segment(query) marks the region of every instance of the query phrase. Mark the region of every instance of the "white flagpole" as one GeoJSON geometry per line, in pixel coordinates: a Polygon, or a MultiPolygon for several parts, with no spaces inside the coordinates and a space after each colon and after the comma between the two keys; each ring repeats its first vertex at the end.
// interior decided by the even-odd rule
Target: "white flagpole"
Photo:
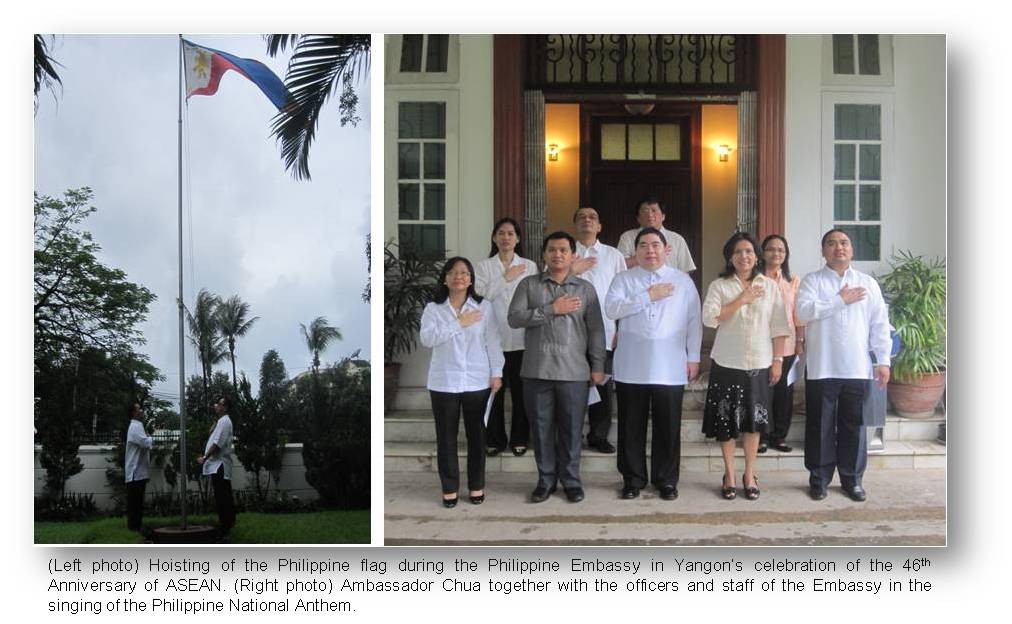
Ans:
{"type": "Polygon", "coordinates": [[[182,142],[183,138],[182,123],[183,79],[184,65],[183,44],[181,33],[179,37],[179,69],[178,114],[177,124],[178,132],[177,150],[178,160],[177,191],[178,199],[178,308],[179,352],[179,398],[180,420],[180,469],[177,474],[181,476],[181,516],[183,529],[187,529],[187,489],[186,416],[185,383],[184,328],[183,271],[183,241],[182,142]]]}

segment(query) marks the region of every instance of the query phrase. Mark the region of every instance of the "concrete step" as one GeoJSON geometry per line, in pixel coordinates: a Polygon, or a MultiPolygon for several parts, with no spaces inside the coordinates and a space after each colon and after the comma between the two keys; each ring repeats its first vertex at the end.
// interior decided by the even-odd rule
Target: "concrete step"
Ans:
{"type": "MultiPolygon", "coordinates": [[[[384,418],[384,442],[415,442],[435,444],[435,435],[434,418],[430,410],[393,411],[384,418]]],[[[883,438],[887,441],[926,441],[935,440],[939,434],[939,426],[946,421],[943,412],[938,412],[933,417],[922,419],[910,419],[891,414],[887,415],[883,438]]],[[[683,409],[681,435],[682,442],[705,442],[705,437],[702,432],[702,411],[698,409],[683,409]]],[[[795,415],[788,433],[788,444],[800,445],[804,439],[805,419],[804,415],[795,415]]],[[[615,444],[617,433],[617,419],[613,418],[612,426],[609,438],[615,444]]],[[[463,442],[465,438],[463,424],[460,423],[458,439],[463,442]]],[[[508,432],[509,414],[506,415],[508,432]]],[[[652,437],[648,429],[648,440],[652,437]]]]}
{"type": "MultiPolygon", "coordinates": [[[[868,469],[901,469],[946,468],[946,446],[933,441],[919,440],[902,441],[886,440],[884,450],[869,453],[868,469]]],[[[409,442],[384,442],[384,469],[388,472],[437,472],[435,443],[409,442]]],[[[723,462],[719,445],[714,442],[687,442],[682,444],[680,468],[684,472],[703,472],[720,473],[723,469],[723,462]]],[[[794,450],[787,454],[771,450],[757,458],[757,473],[791,470],[804,470],[803,448],[795,446],[794,450]]],[[[486,458],[486,473],[536,473],[536,468],[532,451],[521,457],[515,457],[508,451],[504,454],[486,458]]],[[[581,461],[581,473],[617,473],[616,456],[604,454],[584,448],[581,461]]],[[[462,444],[457,450],[461,467],[466,466],[466,449],[462,444]]],[[[740,446],[736,451],[737,457],[742,457],[743,452],[740,446]]]]}

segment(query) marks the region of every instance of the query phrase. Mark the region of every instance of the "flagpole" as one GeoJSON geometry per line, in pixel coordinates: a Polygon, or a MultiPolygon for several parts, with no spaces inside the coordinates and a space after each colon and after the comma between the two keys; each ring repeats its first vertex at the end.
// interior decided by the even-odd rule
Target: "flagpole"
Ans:
{"type": "Polygon", "coordinates": [[[177,98],[178,111],[177,126],[177,153],[178,167],[177,171],[178,221],[178,300],[179,366],[180,447],[180,470],[176,473],[181,475],[181,509],[182,529],[187,529],[187,463],[186,440],[185,363],[184,346],[183,257],[182,142],[183,138],[182,123],[183,73],[184,62],[182,36],[178,34],[179,52],[179,84],[177,98]]]}

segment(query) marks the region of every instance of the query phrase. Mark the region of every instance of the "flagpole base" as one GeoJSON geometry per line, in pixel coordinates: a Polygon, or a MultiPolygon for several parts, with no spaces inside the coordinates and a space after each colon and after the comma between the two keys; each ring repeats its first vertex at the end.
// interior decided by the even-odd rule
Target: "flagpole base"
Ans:
{"type": "Polygon", "coordinates": [[[185,528],[179,526],[173,527],[161,527],[154,529],[151,533],[151,540],[157,544],[204,544],[215,543],[219,537],[219,532],[216,527],[205,525],[190,525],[185,528]]]}

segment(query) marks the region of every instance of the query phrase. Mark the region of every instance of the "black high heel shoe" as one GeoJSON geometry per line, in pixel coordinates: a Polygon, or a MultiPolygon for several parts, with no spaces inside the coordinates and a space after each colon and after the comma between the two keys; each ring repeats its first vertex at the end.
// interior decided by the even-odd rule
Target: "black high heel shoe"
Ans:
{"type": "Polygon", "coordinates": [[[476,505],[483,503],[485,499],[485,495],[482,490],[482,493],[477,495],[469,495],[469,500],[471,504],[476,505]]]}
{"type": "Polygon", "coordinates": [[[726,500],[734,500],[736,497],[736,490],[734,486],[726,486],[726,474],[722,477],[722,481],[721,496],[726,500]]]}
{"type": "MultiPolygon", "coordinates": [[[[744,485],[744,490],[745,496],[747,500],[753,501],[757,500],[760,496],[760,490],[758,486],[758,477],[755,475],[753,475],[753,481],[754,485],[750,487],[744,485]]],[[[743,473],[743,484],[746,482],[743,473]]]]}
{"type": "Polygon", "coordinates": [[[457,504],[459,496],[450,499],[442,498],[442,503],[445,508],[454,508],[457,504]]]}

